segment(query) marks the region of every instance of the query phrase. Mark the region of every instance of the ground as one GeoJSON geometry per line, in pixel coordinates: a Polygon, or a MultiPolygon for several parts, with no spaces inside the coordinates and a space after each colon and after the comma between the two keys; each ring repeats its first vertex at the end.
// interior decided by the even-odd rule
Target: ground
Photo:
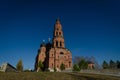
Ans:
{"type": "Polygon", "coordinates": [[[0,71],[0,80],[119,80],[120,78],[120,77],[114,76],[99,75],[94,74],[90,74],[76,73],[70,73],[56,72],[28,72],[14,73],[9,72],[7,73],[1,73],[0,71]]]}

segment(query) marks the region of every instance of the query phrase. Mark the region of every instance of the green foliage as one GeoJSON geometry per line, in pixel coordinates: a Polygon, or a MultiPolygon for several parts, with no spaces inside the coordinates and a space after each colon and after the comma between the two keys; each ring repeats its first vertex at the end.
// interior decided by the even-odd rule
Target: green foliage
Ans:
{"type": "Polygon", "coordinates": [[[109,64],[105,61],[104,60],[102,65],[103,69],[120,69],[120,61],[117,60],[115,63],[112,59],[111,61],[110,59],[109,64]]]}
{"type": "Polygon", "coordinates": [[[57,71],[55,67],[54,70],[55,73],[57,71]]]}
{"type": "Polygon", "coordinates": [[[65,65],[62,63],[60,66],[61,71],[62,70],[65,70],[65,65]]]}
{"type": "Polygon", "coordinates": [[[76,64],[74,64],[73,67],[73,71],[80,71],[80,69],[78,65],[76,64]]]}
{"type": "Polygon", "coordinates": [[[89,62],[85,61],[83,67],[83,69],[87,69],[88,67],[88,63],[89,62]]]}
{"type": "Polygon", "coordinates": [[[120,69],[120,61],[117,60],[116,65],[117,63],[117,68],[120,69]]]}
{"type": "Polygon", "coordinates": [[[38,65],[39,69],[40,72],[44,67],[43,63],[41,62],[43,61],[39,61],[38,65]]]}
{"type": "Polygon", "coordinates": [[[112,69],[116,68],[116,63],[114,61],[110,60],[109,66],[111,70],[112,69]]]}
{"type": "Polygon", "coordinates": [[[109,67],[108,63],[105,61],[104,60],[102,65],[103,69],[108,69],[109,67]]]}
{"type": "Polygon", "coordinates": [[[88,63],[89,62],[85,61],[85,59],[83,59],[79,61],[78,65],[80,69],[87,69],[88,65],[88,63]]]}
{"type": "Polygon", "coordinates": [[[20,72],[24,71],[23,70],[23,65],[22,60],[19,60],[16,66],[17,70],[20,72]]]}

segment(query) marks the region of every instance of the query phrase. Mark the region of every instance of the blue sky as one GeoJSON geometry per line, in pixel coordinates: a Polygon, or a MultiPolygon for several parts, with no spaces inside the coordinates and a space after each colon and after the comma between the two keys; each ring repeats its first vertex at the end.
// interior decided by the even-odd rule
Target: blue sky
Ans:
{"type": "Polygon", "coordinates": [[[3,62],[8,62],[15,66],[20,58],[21,59],[23,60],[24,68],[26,69],[30,68],[33,69],[34,67],[35,58],[40,45],[41,44],[43,39],[45,39],[47,43],[49,37],[52,38],[53,36],[53,30],[55,22],[56,19],[59,18],[63,27],[63,29],[65,41],[66,48],[70,49],[72,53],[73,57],[76,56],[94,56],[100,65],[101,64],[103,60],[109,61],[111,59],[115,61],[120,59],[120,4],[119,6],[120,2],[119,0],[4,0],[2,1],[0,0],[0,64],[5,63],[3,62]]]}

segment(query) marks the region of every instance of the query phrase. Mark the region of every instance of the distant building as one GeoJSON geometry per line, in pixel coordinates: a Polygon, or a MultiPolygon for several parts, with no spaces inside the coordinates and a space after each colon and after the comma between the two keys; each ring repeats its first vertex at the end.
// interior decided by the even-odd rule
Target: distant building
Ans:
{"type": "Polygon", "coordinates": [[[39,68],[38,65],[40,60],[42,62],[44,66],[44,70],[49,69],[47,70],[54,71],[55,68],[57,71],[60,71],[60,67],[62,63],[63,64],[65,65],[65,70],[71,70],[72,68],[72,55],[70,51],[66,48],[65,47],[65,43],[63,35],[62,26],[59,20],[60,19],[57,19],[55,24],[54,27],[53,35],[52,44],[50,41],[47,43],[43,42],[41,45],[39,51],[38,49],[38,53],[36,58],[35,67],[36,72],[39,68]]]}
{"type": "Polygon", "coordinates": [[[92,61],[88,61],[88,69],[94,69],[95,67],[95,65],[92,61]]]}
{"type": "Polygon", "coordinates": [[[5,63],[1,65],[3,66],[0,67],[0,71],[3,72],[16,72],[18,70],[10,64],[9,63],[5,63]]]}

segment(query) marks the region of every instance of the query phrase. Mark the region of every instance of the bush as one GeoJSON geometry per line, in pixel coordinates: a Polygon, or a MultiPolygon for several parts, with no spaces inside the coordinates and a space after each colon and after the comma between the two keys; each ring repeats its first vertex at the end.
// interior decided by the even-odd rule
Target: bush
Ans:
{"type": "Polygon", "coordinates": [[[78,65],[76,64],[74,64],[73,69],[73,71],[80,71],[80,69],[78,65]]]}
{"type": "Polygon", "coordinates": [[[55,73],[57,71],[55,67],[54,70],[55,73]]]}
{"type": "Polygon", "coordinates": [[[42,71],[44,67],[44,66],[42,62],[43,61],[39,61],[38,68],[39,66],[39,71],[42,71]]]}
{"type": "Polygon", "coordinates": [[[78,64],[80,69],[87,69],[88,65],[88,63],[89,62],[85,61],[85,59],[81,59],[83,60],[80,60],[78,64]]]}
{"type": "Polygon", "coordinates": [[[62,63],[60,66],[61,71],[62,70],[65,70],[65,65],[62,63]]]}
{"type": "Polygon", "coordinates": [[[22,60],[19,60],[16,66],[17,70],[20,72],[24,71],[23,70],[23,65],[22,60]]]}

